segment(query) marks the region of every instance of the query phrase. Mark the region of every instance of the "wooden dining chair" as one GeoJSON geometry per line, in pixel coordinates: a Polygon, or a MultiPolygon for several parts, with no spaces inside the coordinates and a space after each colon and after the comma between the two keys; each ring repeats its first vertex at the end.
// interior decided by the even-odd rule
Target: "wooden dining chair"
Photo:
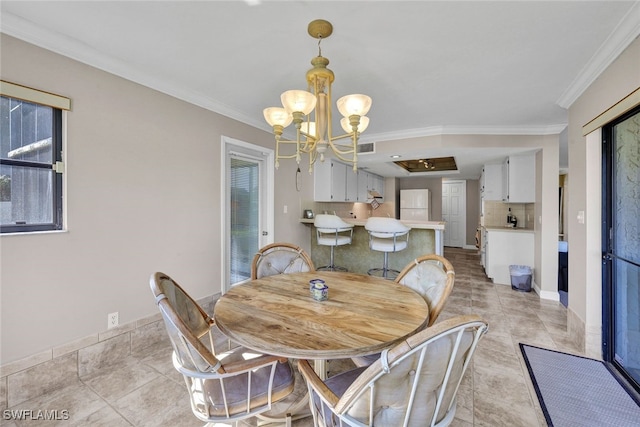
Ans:
{"type": "Polygon", "coordinates": [[[293,244],[280,242],[267,245],[260,249],[253,259],[251,269],[251,278],[255,280],[264,277],[280,274],[315,271],[315,268],[310,256],[301,248],[293,244]]]}
{"type": "MultiPolygon", "coordinates": [[[[395,281],[414,290],[424,298],[429,308],[429,319],[426,326],[428,327],[433,325],[444,307],[453,289],[455,280],[455,271],[453,265],[445,257],[435,254],[427,254],[416,259],[407,265],[396,277],[395,281]]],[[[378,354],[356,357],[352,359],[356,366],[368,366],[380,356],[378,354]]]]}
{"type": "Polygon", "coordinates": [[[477,315],[467,315],[448,319],[411,336],[390,350],[385,350],[379,359],[370,366],[357,368],[333,376],[323,381],[317,374],[307,360],[299,360],[298,367],[307,383],[310,396],[310,406],[315,426],[335,427],[350,426],[360,427],[371,426],[415,427],[434,426],[441,427],[449,425],[455,416],[457,394],[464,374],[470,363],[479,341],[487,329],[488,324],[477,315]]]}
{"type": "Polygon", "coordinates": [[[197,418],[207,423],[232,422],[254,416],[258,416],[271,409],[273,404],[287,397],[294,389],[294,374],[291,366],[286,358],[257,354],[242,347],[237,347],[223,353],[215,354],[213,338],[211,331],[214,321],[175,281],[165,274],[158,272],[151,275],[150,286],[161,314],[173,348],[173,364],[176,370],[183,375],[190,398],[192,411],[197,418]]]}

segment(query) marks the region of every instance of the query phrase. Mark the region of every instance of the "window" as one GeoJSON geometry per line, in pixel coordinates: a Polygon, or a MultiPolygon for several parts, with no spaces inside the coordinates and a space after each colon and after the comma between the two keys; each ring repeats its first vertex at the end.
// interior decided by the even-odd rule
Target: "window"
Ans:
{"type": "MultiPolygon", "coordinates": [[[[2,95],[0,99],[0,227],[2,233],[56,230],[62,229],[62,109],[7,95],[8,84],[2,81],[2,95]]],[[[20,88],[27,89],[36,93],[41,92],[15,85],[11,85],[20,88]]]]}

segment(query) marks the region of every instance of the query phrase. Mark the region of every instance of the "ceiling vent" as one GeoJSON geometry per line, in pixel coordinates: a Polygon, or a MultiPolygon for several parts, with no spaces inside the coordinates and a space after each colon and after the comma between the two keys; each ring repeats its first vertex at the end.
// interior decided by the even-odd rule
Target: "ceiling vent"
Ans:
{"type": "Polygon", "coordinates": [[[357,145],[357,153],[360,154],[364,154],[375,153],[375,142],[372,142],[368,143],[361,143],[357,145]]]}

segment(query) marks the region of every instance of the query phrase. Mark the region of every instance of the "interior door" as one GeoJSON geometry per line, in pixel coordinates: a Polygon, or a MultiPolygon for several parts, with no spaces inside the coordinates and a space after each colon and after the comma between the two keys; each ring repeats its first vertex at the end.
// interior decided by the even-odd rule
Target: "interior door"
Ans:
{"type": "Polygon", "coordinates": [[[258,146],[227,139],[224,144],[224,164],[223,195],[224,199],[223,208],[224,225],[222,244],[224,265],[223,292],[235,284],[250,279],[251,263],[254,256],[261,247],[273,242],[273,167],[271,151],[258,146]]]}
{"type": "Polygon", "coordinates": [[[640,392],[640,191],[640,106],[603,128],[604,147],[603,158],[603,180],[603,294],[604,314],[603,352],[605,360],[611,363],[640,392]]]}
{"type": "Polygon", "coordinates": [[[466,238],[466,181],[444,181],[442,185],[442,219],[445,223],[444,241],[444,245],[452,247],[464,247],[466,238]]]}

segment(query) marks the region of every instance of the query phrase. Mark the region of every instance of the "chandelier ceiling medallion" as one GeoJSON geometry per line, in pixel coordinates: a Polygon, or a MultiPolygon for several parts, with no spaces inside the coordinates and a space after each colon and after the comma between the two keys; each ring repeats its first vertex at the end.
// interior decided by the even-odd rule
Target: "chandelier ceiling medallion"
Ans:
{"type": "Polygon", "coordinates": [[[275,168],[279,168],[279,160],[294,158],[299,165],[302,153],[309,154],[309,173],[313,172],[313,165],[320,156],[320,161],[324,161],[324,154],[329,146],[338,158],[353,165],[354,173],[357,169],[357,146],[359,134],[365,131],[369,123],[369,119],[366,115],[370,108],[372,101],[369,96],[358,94],[347,95],[337,100],[336,105],[343,117],[340,122],[342,129],[347,133],[333,137],[332,124],[332,103],[331,85],[334,80],[334,72],[327,68],[329,60],[321,55],[320,42],[332,34],[333,28],[330,22],[323,20],[314,20],[308,26],[308,32],[311,37],[318,39],[318,56],[311,60],[312,67],[306,75],[308,86],[307,90],[288,90],[281,94],[282,107],[271,107],[264,109],[263,113],[266,121],[272,127],[276,142],[275,168]],[[283,130],[293,122],[296,129],[296,140],[287,140],[282,138],[283,130]],[[286,146],[295,145],[295,152],[283,154],[281,150],[286,146]],[[350,138],[349,144],[337,145],[335,141],[350,138]]]}

